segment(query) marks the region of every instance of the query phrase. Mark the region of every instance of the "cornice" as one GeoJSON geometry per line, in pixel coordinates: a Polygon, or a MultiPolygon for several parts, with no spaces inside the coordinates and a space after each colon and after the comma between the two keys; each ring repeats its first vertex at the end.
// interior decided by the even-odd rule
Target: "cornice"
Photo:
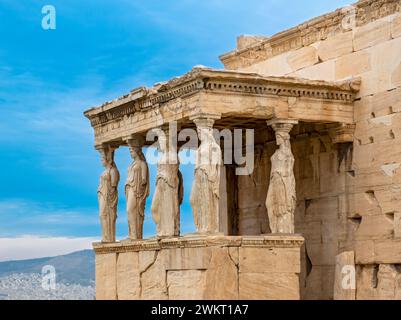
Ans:
{"type": "Polygon", "coordinates": [[[169,249],[186,248],[222,247],[242,247],[265,248],[300,248],[304,242],[304,238],[300,235],[267,235],[263,236],[202,236],[158,239],[141,240],[133,241],[125,240],[121,242],[111,243],[94,243],[93,247],[96,254],[118,253],[129,252],[152,251],[157,251],[169,249]]]}
{"type": "Polygon", "coordinates": [[[94,108],[89,109],[84,114],[90,120],[93,127],[101,126],[117,119],[137,113],[159,108],[164,104],[172,100],[189,96],[201,92],[212,93],[269,96],[302,97],[314,99],[340,101],[348,103],[352,103],[359,86],[360,80],[356,79],[337,83],[322,81],[309,80],[287,77],[264,77],[257,74],[204,68],[196,68],[181,77],[175,78],[164,84],[156,85],[152,88],[139,88],[132,91],[128,94],[115,100],[94,108]]]}
{"type": "MultiPolygon", "coordinates": [[[[297,26],[279,33],[241,50],[235,50],[220,56],[220,60],[224,64],[225,68],[234,70],[242,67],[246,67],[283,53],[304,47],[321,40],[325,40],[330,35],[344,32],[342,26],[342,20],[349,14],[345,8],[340,8],[333,12],[318,17],[305,22],[297,26]]],[[[352,5],[355,9],[356,19],[356,26],[362,26],[371,22],[401,11],[401,4],[400,0],[362,0],[352,5]]]]}

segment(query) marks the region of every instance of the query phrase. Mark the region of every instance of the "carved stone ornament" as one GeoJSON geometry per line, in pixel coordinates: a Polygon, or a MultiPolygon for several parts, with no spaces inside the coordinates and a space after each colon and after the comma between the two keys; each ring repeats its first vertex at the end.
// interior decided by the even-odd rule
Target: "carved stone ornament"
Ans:
{"type": "Polygon", "coordinates": [[[171,145],[169,145],[167,136],[161,129],[158,135],[158,147],[160,155],[158,166],[158,174],[156,180],[156,186],[151,209],[153,219],[157,226],[157,236],[162,237],[170,237],[179,235],[180,224],[179,197],[180,182],[178,170],[179,167],[177,151],[173,149],[171,145]]]}
{"type": "Polygon", "coordinates": [[[128,169],[128,174],[125,186],[125,192],[127,204],[127,209],[129,232],[129,239],[133,240],[142,239],[143,237],[143,227],[145,211],[145,206],[146,200],[149,195],[149,171],[147,163],[141,147],[129,142],[131,155],[134,161],[128,169]]]}
{"type": "Polygon", "coordinates": [[[200,145],[197,151],[196,156],[195,173],[190,200],[193,212],[195,224],[198,233],[219,233],[219,205],[220,169],[222,158],[221,150],[213,135],[213,127],[214,119],[204,119],[195,119],[194,121],[197,127],[198,135],[200,141],[200,145]]]}
{"type": "Polygon", "coordinates": [[[283,233],[290,234],[294,233],[294,215],[296,204],[296,194],[294,170],[294,157],[291,150],[290,137],[290,132],[295,122],[278,121],[275,123],[271,123],[276,135],[276,142],[279,147],[271,158],[271,165],[270,182],[266,201],[266,205],[268,213],[270,228],[272,233],[283,233]]]}
{"type": "Polygon", "coordinates": [[[115,242],[116,238],[116,223],[117,215],[118,193],[118,186],[120,175],[118,170],[114,161],[114,150],[109,147],[103,147],[99,149],[105,170],[101,175],[98,190],[99,213],[102,230],[102,242],[115,242]]]}

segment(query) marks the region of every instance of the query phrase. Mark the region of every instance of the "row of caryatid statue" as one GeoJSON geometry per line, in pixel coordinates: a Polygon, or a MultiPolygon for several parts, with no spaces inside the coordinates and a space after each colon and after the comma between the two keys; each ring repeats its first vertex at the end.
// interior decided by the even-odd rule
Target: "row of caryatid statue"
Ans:
{"type": "MultiPolygon", "coordinates": [[[[195,119],[200,144],[196,154],[195,175],[190,199],[196,228],[198,233],[219,233],[219,195],[220,171],[222,155],[220,147],[213,135],[213,119],[195,119]]],[[[157,226],[157,237],[168,237],[179,236],[180,230],[180,208],[183,198],[183,179],[180,171],[177,151],[169,141],[168,131],[159,129],[158,138],[158,150],[160,154],[159,158],[155,192],[153,197],[151,210],[153,219],[157,226]]],[[[142,151],[142,144],[137,140],[131,138],[128,142],[133,162],[129,167],[125,190],[129,230],[129,239],[133,240],[142,239],[146,199],[149,195],[149,169],[144,155],[142,151]]],[[[114,148],[107,146],[102,146],[99,150],[102,156],[102,160],[105,170],[101,176],[98,191],[98,197],[102,230],[102,242],[115,242],[118,196],[118,187],[120,176],[114,160],[114,148]]]]}
{"type": "MultiPolygon", "coordinates": [[[[220,147],[213,135],[213,119],[200,118],[194,120],[196,125],[200,144],[196,154],[195,173],[190,200],[197,232],[205,234],[214,234],[219,232],[219,206],[220,170],[222,163],[222,155],[220,147]]],[[[271,158],[272,163],[269,188],[266,201],[271,233],[294,233],[294,215],[296,200],[294,169],[294,159],[291,149],[289,133],[296,121],[282,121],[267,122],[275,129],[277,143],[279,147],[271,158]]],[[[157,237],[168,237],[179,236],[180,228],[180,207],[183,197],[183,180],[180,172],[177,152],[169,142],[168,132],[162,131],[158,134],[158,149],[160,153],[156,186],[151,209],[153,219],[157,226],[157,237]]],[[[149,170],[141,145],[137,140],[132,139],[128,141],[133,162],[129,167],[125,190],[129,230],[129,239],[135,240],[142,239],[146,198],[149,196],[149,170]]],[[[115,228],[117,213],[119,173],[114,161],[114,149],[109,147],[99,148],[105,169],[100,179],[98,194],[100,217],[102,228],[102,242],[115,242],[115,228]]]]}

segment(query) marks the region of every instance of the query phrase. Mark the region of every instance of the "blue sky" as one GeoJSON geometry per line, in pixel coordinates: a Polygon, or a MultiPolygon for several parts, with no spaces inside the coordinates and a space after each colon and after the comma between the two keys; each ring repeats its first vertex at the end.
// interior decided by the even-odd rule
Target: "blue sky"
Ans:
{"type": "MultiPolygon", "coordinates": [[[[173,1],[149,0],[145,1],[125,0],[114,1],[108,0],[69,1],[0,0],[0,108],[2,115],[0,122],[0,238],[28,235],[54,237],[99,237],[100,227],[98,221],[96,188],[102,169],[97,152],[93,149],[93,133],[88,121],[81,113],[88,108],[117,97],[138,86],[152,84],[184,73],[199,64],[222,69],[218,56],[235,48],[236,36],[243,34],[270,35],[347,4],[350,1],[332,0],[309,1],[305,0],[215,0],[201,1],[189,0],[173,1]],[[57,30],[41,29],[42,7],[47,4],[55,6],[57,14],[57,30]]],[[[117,236],[125,238],[127,231],[123,186],[130,161],[128,150],[123,148],[117,152],[117,163],[122,173],[117,236]]],[[[188,201],[192,174],[192,166],[182,168],[185,179],[186,200],[182,208],[183,233],[194,230],[188,201]]],[[[155,229],[149,214],[150,203],[149,197],[144,235],[154,235],[155,229]]],[[[153,187],[156,172],[153,166],[151,171],[153,187]]]]}

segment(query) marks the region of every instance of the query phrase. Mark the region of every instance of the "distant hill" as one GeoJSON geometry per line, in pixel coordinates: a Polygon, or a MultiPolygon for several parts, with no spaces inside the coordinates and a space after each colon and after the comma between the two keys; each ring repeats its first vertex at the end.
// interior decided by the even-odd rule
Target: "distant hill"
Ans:
{"type": "Polygon", "coordinates": [[[48,265],[54,266],[56,270],[56,281],[66,284],[78,284],[82,286],[93,286],[95,279],[95,256],[93,250],[84,250],[61,256],[34,259],[15,261],[0,262],[0,277],[3,277],[14,274],[28,274],[39,273],[41,274],[43,266],[48,265]]]}

